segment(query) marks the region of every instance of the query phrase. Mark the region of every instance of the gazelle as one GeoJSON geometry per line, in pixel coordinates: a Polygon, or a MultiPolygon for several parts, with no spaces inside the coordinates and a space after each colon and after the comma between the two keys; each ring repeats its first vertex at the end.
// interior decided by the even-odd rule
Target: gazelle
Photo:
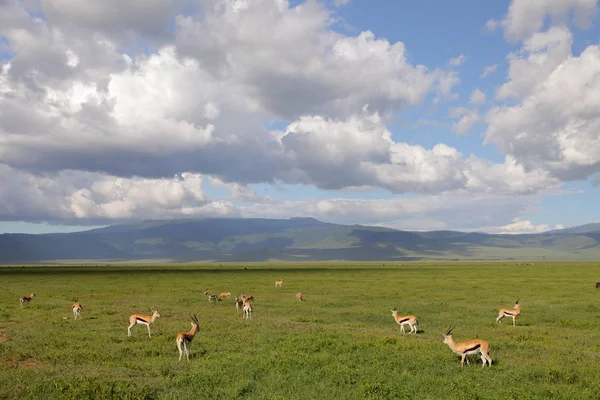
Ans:
{"type": "Polygon", "coordinates": [[[395,308],[391,311],[396,323],[400,325],[401,332],[405,334],[404,325],[408,325],[410,328],[409,334],[413,332],[417,333],[417,329],[418,321],[417,317],[413,315],[408,315],[402,316],[398,315],[397,311],[397,307],[393,307],[395,308]]]}
{"type": "Polygon", "coordinates": [[[253,310],[253,306],[250,300],[246,298],[244,298],[243,301],[243,307],[244,319],[251,319],[251,314],[253,310]]]}
{"type": "Polygon", "coordinates": [[[230,298],[232,296],[231,292],[221,292],[219,295],[219,297],[224,298],[230,298]]]}
{"type": "Polygon", "coordinates": [[[190,315],[192,328],[186,332],[179,332],[176,338],[176,342],[179,353],[179,360],[180,362],[184,351],[189,363],[189,349],[190,345],[196,334],[199,326],[198,318],[195,313],[192,317],[191,313],[190,315]],[[183,345],[183,350],[181,349],[183,345]]]}
{"type": "Polygon", "coordinates": [[[151,337],[149,324],[153,323],[156,318],[161,316],[155,306],[152,316],[150,316],[139,314],[134,314],[129,317],[129,322],[130,324],[128,328],[128,336],[131,336],[131,329],[134,325],[139,324],[143,324],[147,326],[149,337],[151,337]]]}
{"type": "Polygon", "coordinates": [[[502,308],[499,310],[499,314],[496,320],[499,323],[501,323],[501,319],[505,317],[511,317],[513,320],[513,326],[515,326],[515,320],[518,315],[520,315],[521,309],[520,311],[520,306],[518,298],[515,303],[514,309],[502,308]]]}
{"type": "Polygon", "coordinates": [[[296,293],[296,299],[300,301],[304,301],[304,300],[303,296],[301,292],[297,292],[299,293],[296,293]]]}
{"type": "Polygon", "coordinates": [[[208,301],[210,302],[215,301],[213,302],[221,301],[221,300],[217,295],[213,294],[209,294],[208,297],[208,301]]]}
{"type": "Polygon", "coordinates": [[[19,300],[20,302],[20,306],[22,307],[24,302],[27,302],[29,305],[29,303],[32,299],[32,298],[36,296],[35,293],[31,293],[31,295],[29,296],[21,296],[19,300]]]}
{"type": "Polygon", "coordinates": [[[481,339],[475,339],[459,343],[455,343],[452,336],[452,332],[453,328],[448,328],[443,335],[444,338],[443,343],[447,344],[454,353],[461,356],[461,367],[464,367],[464,362],[466,358],[469,365],[468,355],[480,353],[483,364],[481,368],[485,367],[486,363],[491,367],[492,361],[491,356],[490,358],[489,353],[491,346],[487,340],[481,339]]]}
{"type": "Polygon", "coordinates": [[[276,280],[275,283],[275,287],[282,287],[283,280],[281,278],[280,280],[276,280]]]}
{"type": "Polygon", "coordinates": [[[236,311],[240,311],[243,310],[244,301],[242,298],[238,297],[237,296],[234,300],[236,307],[236,311]]]}
{"type": "Polygon", "coordinates": [[[74,318],[76,321],[79,316],[82,309],[83,309],[77,298],[73,298],[74,302],[72,305],[72,310],[74,317],[74,318]]]}

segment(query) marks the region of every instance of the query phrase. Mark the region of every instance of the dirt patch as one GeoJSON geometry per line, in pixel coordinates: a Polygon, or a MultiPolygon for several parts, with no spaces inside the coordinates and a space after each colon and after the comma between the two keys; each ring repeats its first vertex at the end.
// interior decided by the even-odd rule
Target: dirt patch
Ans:
{"type": "Polygon", "coordinates": [[[15,367],[27,369],[32,369],[44,367],[47,364],[43,362],[38,360],[32,359],[28,359],[26,360],[18,360],[20,361],[14,360],[8,361],[7,364],[8,367],[15,367]]]}
{"type": "Polygon", "coordinates": [[[0,343],[5,342],[8,340],[8,336],[4,335],[0,335],[0,343]]]}

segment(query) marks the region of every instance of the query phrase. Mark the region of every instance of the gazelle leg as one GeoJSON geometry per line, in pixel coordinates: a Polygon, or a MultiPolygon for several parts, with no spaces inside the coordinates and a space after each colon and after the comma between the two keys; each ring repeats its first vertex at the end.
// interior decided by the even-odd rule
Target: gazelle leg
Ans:
{"type": "Polygon", "coordinates": [[[131,336],[131,330],[130,332],[131,326],[132,328],[135,324],[136,323],[132,324],[128,327],[128,336],[131,336]]]}
{"type": "Polygon", "coordinates": [[[189,348],[187,344],[187,343],[184,342],[184,347],[187,359],[188,363],[189,361],[189,348]]]}
{"type": "Polygon", "coordinates": [[[179,353],[179,360],[177,361],[181,361],[181,358],[183,354],[181,347],[181,343],[178,339],[177,342],[177,346],[179,353]]]}
{"type": "Polygon", "coordinates": [[[149,337],[151,337],[150,331],[149,324],[146,324],[147,326],[149,337]]]}
{"type": "Polygon", "coordinates": [[[461,367],[464,367],[464,362],[466,357],[466,353],[465,352],[462,356],[461,361],[461,367]]]}
{"type": "Polygon", "coordinates": [[[515,326],[515,318],[513,315],[513,326],[515,326]]]}

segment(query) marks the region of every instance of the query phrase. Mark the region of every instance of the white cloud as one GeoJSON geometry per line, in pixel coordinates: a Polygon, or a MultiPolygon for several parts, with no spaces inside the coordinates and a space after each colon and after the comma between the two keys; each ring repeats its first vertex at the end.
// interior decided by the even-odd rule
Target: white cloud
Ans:
{"type": "Polygon", "coordinates": [[[474,89],[471,93],[469,101],[470,103],[477,104],[485,103],[486,99],[485,93],[478,89],[474,89]]]}
{"type": "Polygon", "coordinates": [[[459,121],[452,126],[452,130],[458,134],[464,134],[474,126],[479,120],[479,115],[476,109],[470,110],[467,114],[462,116],[459,121]]]}
{"type": "Polygon", "coordinates": [[[535,225],[531,221],[527,220],[523,220],[519,218],[514,218],[512,223],[503,226],[482,228],[485,232],[499,234],[527,234],[542,233],[551,230],[558,229],[562,229],[566,227],[562,224],[558,224],[553,227],[546,224],[535,225]]]}
{"type": "Polygon", "coordinates": [[[572,36],[568,29],[561,27],[553,27],[547,31],[534,34],[524,41],[522,49],[517,53],[510,54],[508,58],[509,64],[508,81],[499,88],[496,93],[496,98],[500,100],[525,96],[531,92],[535,87],[543,82],[563,62],[571,55],[572,36]]]}
{"type": "Polygon", "coordinates": [[[465,55],[462,54],[458,56],[450,59],[449,61],[449,65],[456,67],[461,65],[465,62],[467,58],[465,55]]]}
{"type": "MultiPolygon", "coordinates": [[[[564,24],[571,16],[576,25],[581,28],[588,28],[597,12],[598,4],[598,0],[554,0],[542,1],[520,0],[512,0],[506,16],[500,23],[505,28],[505,37],[510,40],[522,40],[541,30],[547,18],[551,19],[554,24],[564,24]]],[[[488,21],[489,27],[497,25],[488,21]]]]}
{"type": "Polygon", "coordinates": [[[526,84],[526,87],[512,86],[515,91],[526,94],[522,101],[513,106],[494,107],[486,116],[488,126],[484,142],[496,144],[500,150],[510,155],[527,168],[541,168],[564,180],[584,179],[600,171],[600,98],[598,94],[600,90],[600,46],[589,46],[577,57],[568,55],[546,72],[535,85],[526,84]]]}
{"type": "Polygon", "coordinates": [[[492,65],[490,65],[483,68],[481,75],[480,73],[480,78],[485,78],[495,72],[496,72],[498,65],[496,64],[492,65]]]}

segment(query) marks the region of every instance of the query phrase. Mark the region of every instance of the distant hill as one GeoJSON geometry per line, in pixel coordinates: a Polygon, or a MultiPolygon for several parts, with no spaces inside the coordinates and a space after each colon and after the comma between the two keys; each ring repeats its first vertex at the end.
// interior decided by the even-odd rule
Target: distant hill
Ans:
{"type": "Polygon", "coordinates": [[[271,219],[247,219],[209,218],[205,219],[151,220],[138,223],[122,224],[81,232],[62,234],[0,234],[0,263],[27,263],[78,260],[104,261],[161,259],[175,262],[192,261],[264,261],[268,260],[313,261],[341,260],[376,261],[441,259],[600,259],[600,224],[592,224],[540,234],[507,235],[445,231],[416,232],[369,226],[330,224],[311,218],[271,219]]]}

